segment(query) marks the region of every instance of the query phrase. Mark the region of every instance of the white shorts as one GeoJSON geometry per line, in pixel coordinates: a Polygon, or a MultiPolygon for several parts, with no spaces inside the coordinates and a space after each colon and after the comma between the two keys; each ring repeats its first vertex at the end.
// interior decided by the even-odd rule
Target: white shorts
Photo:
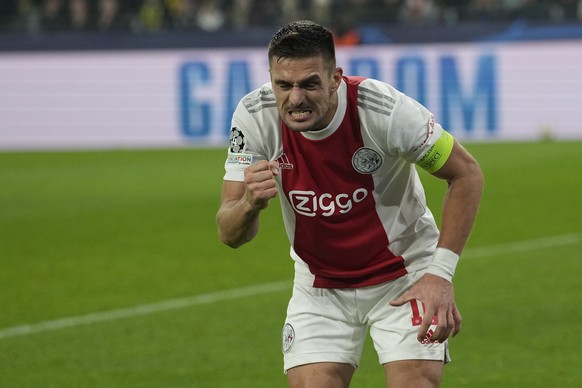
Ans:
{"type": "MultiPolygon", "coordinates": [[[[420,302],[414,301],[398,307],[390,306],[389,302],[408,290],[422,274],[417,272],[377,286],[353,289],[325,289],[296,284],[287,311],[287,316],[283,331],[284,371],[300,365],[322,362],[346,363],[358,367],[368,328],[378,355],[380,364],[402,360],[438,360],[446,362],[450,361],[447,343],[420,343],[417,339],[417,333],[422,319],[423,307],[420,302]]],[[[431,330],[435,331],[435,326],[431,326],[431,330]]]]}

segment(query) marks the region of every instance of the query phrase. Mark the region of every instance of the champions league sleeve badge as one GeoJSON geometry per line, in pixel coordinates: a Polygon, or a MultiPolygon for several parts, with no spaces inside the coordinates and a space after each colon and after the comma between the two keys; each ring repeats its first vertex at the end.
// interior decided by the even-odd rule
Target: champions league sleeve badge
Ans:
{"type": "Polygon", "coordinates": [[[241,130],[235,127],[233,127],[230,132],[230,152],[233,153],[240,153],[245,147],[245,137],[241,130]]]}

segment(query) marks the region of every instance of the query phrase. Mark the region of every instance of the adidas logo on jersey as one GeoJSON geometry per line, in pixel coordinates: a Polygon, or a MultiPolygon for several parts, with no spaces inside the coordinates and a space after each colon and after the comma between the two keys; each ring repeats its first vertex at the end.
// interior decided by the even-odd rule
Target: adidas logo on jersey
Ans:
{"type": "Polygon", "coordinates": [[[279,164],[279,168],[282,169],[293,169],[293,167],[294,167],[292,163],[290,163],[288,156],[284,153],[276,160],[279,164]]]}

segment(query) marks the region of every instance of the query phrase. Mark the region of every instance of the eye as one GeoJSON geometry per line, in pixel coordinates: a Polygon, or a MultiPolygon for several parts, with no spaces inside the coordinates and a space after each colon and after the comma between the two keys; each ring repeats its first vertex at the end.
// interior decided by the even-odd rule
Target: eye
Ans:
{"type": "Polygon", "coordinates": [[[301,87],[307,90],[314,90],[318,89],[321,85],[321,79],[318,77],[312,77],[308,79],[301,83],[301,87]]]}
{"type": "Polygon", "coordinates": [[[288,90],[292,88],[292,85],[288,83],[277,83],[277,87],[282,90],[288,90]]]}

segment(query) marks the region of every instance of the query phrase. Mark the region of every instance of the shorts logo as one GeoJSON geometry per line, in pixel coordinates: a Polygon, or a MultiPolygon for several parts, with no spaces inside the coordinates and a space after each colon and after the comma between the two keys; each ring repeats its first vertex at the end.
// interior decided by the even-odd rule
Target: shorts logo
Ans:
{"type": "Polygon", "coordinates": [[[230,132],[230,152],[233,153],[238,153],[242,151],[245,147],[245,138],[244,134],[240,130],[235,127],[233,127],[230,132]]]}
{"type": "Polygon", "coordinates": [[[383,160],[380,154],[376,151],[370,148],[362,147],[357,150],[354,154],[352,158],[352,164],[355,170],[363,174],[369,174],[373,173],[379,169],[383,165],[383,160]]]}
{"type": "Polygon", "coordinates": [[[293,345],[295,338],[295,334],[294,329],[291,324],[287,323],[284,326],[282,334],[282,349],[283,353],[288,353],[291,349],[293,345]]]}

